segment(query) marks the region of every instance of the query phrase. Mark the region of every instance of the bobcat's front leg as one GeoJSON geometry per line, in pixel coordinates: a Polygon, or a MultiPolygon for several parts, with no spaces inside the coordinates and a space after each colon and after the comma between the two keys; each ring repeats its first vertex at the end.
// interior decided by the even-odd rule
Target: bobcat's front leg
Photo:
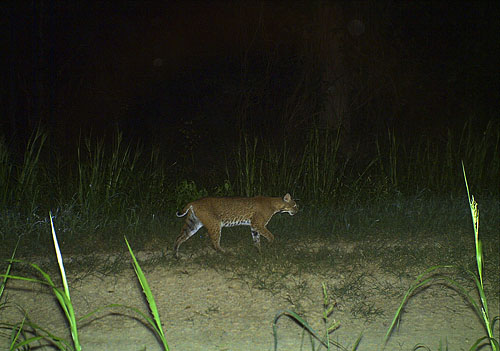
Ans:
{"type": "Polygon", "coordinates": [[[274,241],[274,237],[272,233],[266,228],[265,224],[260,223],[257,221],[252,221],[251,226],[251,230],[254,243],[260,251],[260,235],[264,236],[270,243],[274,241]]]}
{"type": "Polygon", "coordinates": [[[254,244],[260,252],[261,248],[260,243],[260,235],[258,231],[257,231],[252,227],[251,226],[251,231],[252,237],[254,244]]]}

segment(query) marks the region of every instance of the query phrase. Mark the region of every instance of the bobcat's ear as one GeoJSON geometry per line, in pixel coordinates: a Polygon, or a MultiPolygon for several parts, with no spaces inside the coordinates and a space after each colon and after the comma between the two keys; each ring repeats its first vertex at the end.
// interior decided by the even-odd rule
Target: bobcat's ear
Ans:
{"type": "Polygon", "coordinates": [[[288,192],[283,198],[284,201],[286,202],[290,202],[291,198],[291,196],[288,192]]]}

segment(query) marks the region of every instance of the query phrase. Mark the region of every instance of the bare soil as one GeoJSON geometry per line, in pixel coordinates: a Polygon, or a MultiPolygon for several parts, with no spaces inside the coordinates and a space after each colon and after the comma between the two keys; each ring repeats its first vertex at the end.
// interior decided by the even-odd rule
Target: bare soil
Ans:
{"type": "MultiPolygon", "coordinates": [[[[238,279],[232,270],[216,270],[191,263],[185,255],[179,265],[157,264],[146,269],[146,274],[157,303],[170,350],[274,350],[272,324],[277,313],[284,309],[299,310],[316,330],[325,330],[322,320],[323,306],[322,282],[335,285],[350,275],[362,272],[370,277],[369,284],[364,284],[358,294],[363,300],[338,297],[330,320],[340,322],[340,327],[330,334],[331,338],[350,350],[361,332],[362,337],[358,350],[382,350],[384,337],[405,291],[412,279],[400,278],[382,272],[368,262],[362,262],[348,271],[339,271],[333,268],[314,274],[302,273],[293,284],[307,283],[307,288],[299,294],[290,294],[291,290],[271,291],[244,279],[238,279]]],[[[432,285],[413,296],[406,305],[399,328],[394,331],[385,350],[411,350],[417,345],[425,345],[433,350],[438,350],[440,343],[449,350],[468,350],[477,339],[485,335],[482,325],[472,309],[458,293],[442,285],[432,285]]],[[[115,307],[101,312],[79,323],[79,333],[83,350],[135,350],[162,350],[161,344],[139,318],[130,311],[115,307]]],[[[132,269],[125,269],[116,274],[93,275],[69,274],[71,297],[78,316],[83,316],[99,307],[111,304],[124,304],[148,313],[148,306],[132,269]]],[[[9,280],[6,292],[7,307],[0,310],[0,322],[19,323],[23,316],[18,306],[24,309],[33,322],[45,327],[56,335],[69,339],[69,329],[55,298],[47,288],[34,283],[9,280]]],[[[297,324],[283,316],[278,322],[278,350],[311,350],[309,338],[297,324]]],[[[0,330],[0,349],[8,349],[8,335],[5,330],[0,330]]],[[[498,294],[490,302],[491,314],[498,315],[498,294]]],[[[137,257],[151,257],[154,253],[139,253],[137,257]]],[[[498,322],[495,331],[498,337],[498,322]]]]}

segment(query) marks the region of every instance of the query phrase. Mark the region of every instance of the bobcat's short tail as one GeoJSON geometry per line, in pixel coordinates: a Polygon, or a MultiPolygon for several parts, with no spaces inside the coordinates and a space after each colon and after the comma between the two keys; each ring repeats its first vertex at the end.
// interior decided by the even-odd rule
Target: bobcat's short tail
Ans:
{"type": "Polygon", "coordinates": [[[182,213],[176,212],[176,216],[180,218],[180,217],[184,217],[189,211],[190,209],[191,211],[192,206],[187,206],[184,210],[184,212],[182,213]]]}

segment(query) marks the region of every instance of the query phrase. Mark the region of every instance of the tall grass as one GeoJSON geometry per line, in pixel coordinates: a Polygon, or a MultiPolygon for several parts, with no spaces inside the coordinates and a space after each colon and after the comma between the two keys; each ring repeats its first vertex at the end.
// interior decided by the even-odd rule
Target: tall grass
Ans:
{"type": "Polygon", "coordinates": [[[47,245],[43,233],[46,211],[52,208],[61,226],[60,235],[62,240],[70,243],[69,251],[86,249],[90,243],[120,242],[120,237],[114,233],[125,234],[132,238],[139,233],[139,228],[160,228],[159,221],[166,212],[175,212],[175,189],[177,169],[174,164],[167,164],[158,146],[145,153],[140,143],[126,142],[121,132],[117,131],[113,136],[111,145],[107,144],[104,138],[83,137],[80,144],[76,147],[72,158],[70,149],[64,156],[51,150],[46,150],[46,141],[50,136],[40,127],[32,134],[21,157],[12,154],[4,139],[0,139],[0,237],[5,245],[0,245],[1,254],[8,255],[21,235],[30,238],[21,242],[24,249],[35,251],[47,245]],[[93,239],[87,240],[90,235],[93,239]]]}
{"type": "Polygon", "coordinates": [[[141,149],[138,147],[133,150],[130,145],[123,146],[123,137],[122,133],[118,131],[115,135],[112,146],[111,151],[106,150],[103,139],[93,141],[91,138],[86,138],[84,142],[85,146],[85,152],[78,146],[78,191],[77,196],[81,209],[89,213],[96,209],[106,205],[108,209],[113,206],[122,207],[123,202],[127,200],[126,194],[134,187],[136,180],[134,177],[138,172],[136,168],[138,161],[141,156],[141,149]]]}
{"type": "Polygon", "coordinates": [[[13,207],[26,213],[30,213],[37,207],[40,200],[43,195],[41,191],[44,180],[39,178],[40,164],[40,155],[44,147],[48,135],[41,127],[37,127],[33,132],[27,142],[21,163],[17,163],[12,160],[12,156],[9,151],[4,138],[0,138],[0,205],[5,208],[13,207]]]}
{"type": "Polygon", "coordinates": [[[40,154],[47,138],[47,133],[40,128],[36,128],[28,142],[22,166],[17,175],[17,185],[15,189],[15,197],[18,206],[23,202],[29,203],[31,209],[35,208],[40,197],[40,184],[37,180],[37,174],[40,156],[40,154]]]}
{"type": "MultiPolygon", "coordinates": [[[[342,128],[334,129],[323,128],[313,125],[303,131],[302,137],[298,140],[287,137],[280,140],[263,139],[256,135],[242,133],[239,143],[234,149],[228,148],[225,168],[209,173],[202,171],[194,178],[192,170],[169,158],[160,144],[146,151],[141,145],[126,141],[121,131],[116,131],[108,145],[104,138],[84,137],[74,151],[74,157],[67,160],[45,151],[49,135],[41,127],[35,131],[27,143],[22,157],[13,157],[4,140],[0,141],[0,235],[6,241],[5,254],[9,254],[21,233],[37,233],[36,238],[43,238],[41,224],[44,212],[57,206],[55,214],[66,217],[66,226],[59,235],[68,235],[85,240],[85,235],[100,235],[107,240],[122,241],[120,233],[132,238],[140,232],[142,236],[152,234],[147,228],[160,228],[158,221],[174,212],[184,205],[186,188],[178,184],[197,184],[191,195],[228,195],[251,196],[259,194],[277,196],[289,192],[308,206],[356,206],[363,201],[371,201],[385,194],[401,193],[412,195],[425,189],[439,193],[458,193],[457,158],[463,156],[465,162],[474,166],[471,172],[479,187],[487,193],[498,194],[497,178],[500,173],[500,130],[492,120],[482,132],[472,123],[467,123],[461,131],[449,131],[443,142],[437,143],[425,136],[417,137],[408,142],[391,129],[383,138],[367,139],[347,152],[342,148],[345,144],[342,128]],[[482,137],[475,144],[471,140],[479,133],[482,137]],[[54,163],[63,165],[55,170],[54,163]],[[8,226],[11,230],[1,230],[8,226]]],[[[39,240],[31,240],[34,244],[39,245],[39,240]]],[[[81,243],[74,241],[76,249],[81,243]]]]}
{"type": "Polygon", "coordinates": [[[280,146],[273,141],[262,142],[256,137],[251,143],[245,135],[235,154],[235,167],[231,167],[230,163],[226,162],[226,176],[235,179],[235,192],[247,196],[251,196],[263,193],[277,195],[292,191],[297,196],[318,202],[327,203],[338,194],[341,187],[345,180],[347,169],[350,163],[350,157],[341,157],[339,150],[341,142],[340,128],[334,133],[327,129],[312,128],[309,132],[305,142],[292,145],[285,139],[280,146]],[[229,171],[233,168],[233,172],[229,171]]]}
{"type": "Polygon", "coordinates": [[[1,137],[0,140],[0,203],[3,207],[7,207],[7,205],[11,205],[11,183],[13,168],[13,166],[9,158],[9,151],[4,137],[1,137]]]}
{"type": "MultiPolygon", "coordinates": [[[[256,136],[251,142],[246,134],[244,134],[237,150],[235,159],[236,165],[235,187],[239,193],[245,196],[251,196],[262,193],[262,187],[264,184],[263,164],[264,160],[257,151],[258,139],[256,136]]],[[[228,178],[230,177],[229,172],[230,166],[226,164],[226,173],[228,178]]]]}
{"type": "Polygon", "coordinates": [[[406,142],[393,130],[388,130],[386,137],[374,139],[372,152],[364,153],[368,150],[359,148],[348,154],[341,148],[343,135],[340,128],[335,130],[312,127],[308,130],[302,141],[293,143],[286,139],[280,144],[274,141],[264,141],[257,138],[242,137],[234,156],[236,162],[226,161],[226,178],[234,180],[234,189],[237,194],[251,196],[262,193],[269,194],[277,194],[290,191],[297,197],[310,203],[344,203],[348,200],[355,201],[359,199],[362,193],[367,194],[370,200],[384,192],[390,193],[394,191],[410,194],[426,189],[438,193],[457,193],[460,185],[457,165],[462,157],[467,164],[473,165],[472,174],[486,193],[499,193],[496,185],[500,167],[500,132],[491,121],[481,133],[483,137],[477,142],[473,142],[473,136],[478,134],[476,126],[470,122],[465,124],[461,132],[457,133],[449,129],[443,143],[424,136],[417,136],[406,142]]]}
{"type": "Polygon", "coordinates": [[[458,166],[462,160],[469,165],[471,175],[485,192],[498,193],[497,184],[498,174],[500,174],[500,129],[497,122],[491,120],[483,131],[478,131],[471,119],[459,131],[448,129],[446,136],[443,141],[434,140],[429,137],[414,137],[408,142],[402,142],[402,137],[396,135],[393,130],[389,130],[386,138],[376,138],[377,156],[380,173],[394,187],[406,192],[411,191],[416,187],[428,189],[437,192],[457,192],[461,185],[460,170],[458,166]]]}
{"type": "Polygon", "coordinates": [[[339,153],[339,149],[341,141],[341,130],[339,127],[333,135],[329,129],[322,131],[318,129],[311,130],[303,153],[303,157],[301,161],[300,168],[305,170],[303,173],[303,184],[307,186],[309,196],[327,202],[331,198],[336,196],[344,179],[346,168],[349,162],[349,158],[340,161],[339,153]]]}

